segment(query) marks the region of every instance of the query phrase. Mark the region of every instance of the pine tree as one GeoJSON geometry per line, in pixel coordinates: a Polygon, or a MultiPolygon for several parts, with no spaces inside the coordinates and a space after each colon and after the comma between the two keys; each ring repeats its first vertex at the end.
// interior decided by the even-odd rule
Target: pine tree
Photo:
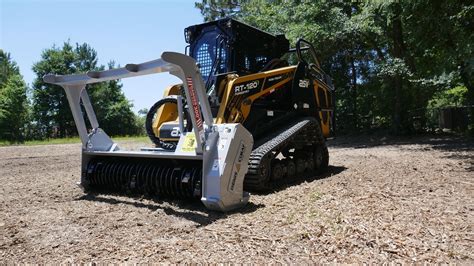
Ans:
{"type": "Polygon", "coordinates": [[[23,142],[25,133],[25,127],[28,121],[28,112],[27,87],[20,74],[18,66],[16,64],[11,58],[10,54],[0,50],[0,65],[1,69],[0,80],[0,139],[7,140],[13,142],[23,142]]]}

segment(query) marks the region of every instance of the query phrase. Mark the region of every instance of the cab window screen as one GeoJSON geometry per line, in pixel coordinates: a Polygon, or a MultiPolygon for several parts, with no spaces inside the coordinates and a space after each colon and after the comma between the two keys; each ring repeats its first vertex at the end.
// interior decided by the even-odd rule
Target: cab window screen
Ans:
{"type": "Polygon", "coordinates": [[[203,43],[198,49],[196,54],[195,57],[196,61],[198,62],[200,66],[200,70],[203,77],[203,78],[207,79],[210,73],[212,66],[213,61],[209,52],[209,46],[207,43],[203,43]]]}
{"type": "Polygon", "coordinates": [[[204,80],[206,81],[212,73],[211,72],[216,59],[219,58],[221,62],[216,66],[215,73],[222,73],[226,71],[226,61],[227,57],[226,52],[222,43],[220,44],[220,40],[222,42],[222,38],[219,38],[219,34],[214,31],[210,31],[203,34],[197,42],[195,48],[194,46],[192,57],[196,59],[197,62],[200,66],[200,71],[204,80]]]}

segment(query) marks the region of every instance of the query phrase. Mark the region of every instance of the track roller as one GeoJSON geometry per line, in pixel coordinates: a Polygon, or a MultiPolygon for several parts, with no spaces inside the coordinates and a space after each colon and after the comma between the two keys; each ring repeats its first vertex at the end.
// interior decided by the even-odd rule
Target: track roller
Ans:
{"type": "Polygon", "coordinates": [[[322,172],[327,168],[328,162],[328,154],[323,135],[318,121],[310,116],[296,121],[288,126],[277,131],[271,136],[253,150],[250,157],[249,170],[244,181],[245,189],[252,191],[263,191],[271,189],[275,186],[292,180],[298,178],[305,178],[322,172]],[[284,158],[280,159],[282,155],[284,158]]]}

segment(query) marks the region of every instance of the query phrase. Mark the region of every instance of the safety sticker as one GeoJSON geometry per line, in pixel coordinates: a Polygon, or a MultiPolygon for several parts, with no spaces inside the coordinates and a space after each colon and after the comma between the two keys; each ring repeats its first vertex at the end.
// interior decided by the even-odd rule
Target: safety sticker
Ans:
{"type": "Polygon", "coordinates": [[[212,170],[213,171],[217,171],[219,168],[219,160],[217,159],[215,159],[213,163],[212,170]]]}
{"type": "Polygon", "coordinates": [[[186,135],[183,144],[181,147],[181,151],[184,152],[191,152],[195,151],[196,147],[196,139],[195,134],[191,133],[187,134],[186,135]]]}

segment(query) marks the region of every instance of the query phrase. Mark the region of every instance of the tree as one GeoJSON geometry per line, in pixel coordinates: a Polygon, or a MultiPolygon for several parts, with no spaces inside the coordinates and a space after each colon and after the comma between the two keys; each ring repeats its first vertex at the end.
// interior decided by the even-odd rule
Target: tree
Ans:
{"type": "MultiPolygon", "coordinates": [[[[90,70],[96,68],[96,54],[91,53],[89,58],[79,58],[73,47],[69,42],[65,42],[61,48],[54,46],[52,48],[44,50],[41,56],[41,60],[34,64],[32,68],[37,77],[33,82],[33,118],[36,123],[38,133],[40,138],[55,137],[65,137],[75,135],[75,129],[72,117],[64,90],[59,86],[44,83],[43,78],[46,74],[59,74],[66,75],[78,72],[78,67],[86,65],[90,66],[90,70]],[[86,60],[90,62],[81,62],[86,60]]],[[[80,45],[76,45],[76,50],[79,46],[80,45]]]]}
{"type": "Polygon", "coordinates": [[[1,69],[0,80],[0,139],[8,140],[12,142],[21,142],[24,138],[24,128],[28,121],[28,102],[26,94],[27,90],[27,87],[22,77],[16,64],[11,58],[10,54],[0,50],[0,65],[1,69]]]}
{"type": "Polygon", "coordinates": [[[231,16],[237,14],[239,11],[240,6],[240,2],[244,1],[230,0],[204,0],[201,2],[195,2],[195,7],[201,10],[201,14],[205,17],[205,21],[212,21],[218,18],[221,18],[227,16],[231,16]]]}
{"type": "MultiPolygon", "coordinates": [[[[313,43],[324,69],[332,76],[337,89],[338,101],[337,125],[356,127],[353,121],[357,121],[356,112],[356,91],[358,87],[357,81],[362,79],[358,69],[364,65],[361,59],[365,60],[374,56],[369,47],[359,40],[364,37],[371,35],[376,31],[372,23],[358,23],[358,21],[367,21],[367,17],[357,16],[360,11],[355,3],[306,1],[240,1],[240,9],[234,16],[247,23],[272,33],[285,33],[286,37],[294,44],[297,39],[301,37],[313,43]]],[[[213,17],[209,10],[227,10],[216,6],[201,10],[206,19],[213,17]]],[[[227,16],[227,13],[219,17],[227,16]]]]}
{"type": "Polygon", "coordinates": [[[7,53],[0,49],[0,88],[3,88],[11,75],[19,74],[19,69],[15,62],[11,59],[11,57],[10,53],[7,53]]]}
{"type": "MultiPolygon", "coordinates": [[[[94,109],[101,127],[110,135],[134,135],[142,133],[142,128],[138,128],[138,123],[137,118],[131,109],[133,106],[126,98],[121,89],[122,85],[116,80],[115,80],[93,85],[88,89],[94,109]]],[[[109,69],[114,68],[115,64],[113,61],[108,64],[109,69]]]]}
{"type": "Polygon", "coordinates": [[[460,85],[468,89],[467,104],[474,104],[474,46],[474,31],[472,31],[474,18],[474,5],[464,1],[430,1],[426,0],[377,2],[310,1],[301,0],[287,1],[270,0],[249,1],[204,1],[196,4],[206,21],[231,15],[254,26],[273,33],[285,33],[288,39],[293,42],[299,37],[303,37],[313,43],[323,64],[323,68],[333,77],[337,92],[337,124],[344,127],[348,125],[357,130],[378,127],[390,127],[397,134],[410,132],[414,116],[422,116],[430,99],[438,92],[460,85]]]}
{"type": "MultiPolygon", "coordinates": [[[[47,74],[59,74],[64,75],[82,73],[93,70],[96,71],[105,69],[105,66],[98,66],[98,59],[96,51],[86,43],[82,44],[76,44],[74,48],[69,42],[65,42],[62,47],[58,47],[54,46],[43,51],[40,61],[33,65],[33,70],[37,76],[33,83],[33,116],[38,134],[40,138],[57,137],[64,137],[73,136],[77,134],[74,122],[66,96],[63,88],[59,86],[44,83],[43,76],[47,74]]],[[[106,131],[110,129],[110,134],[115,135],[120,135],[131,134],[136,131],[135,117],[131,110],[132,105],[125,97],[121,91],[122,86],[117,80],[104,83],[96,84],[87,87],[93,101],[93,106],[97,111],[97,115],[102,128],[106,131]]]]}
{"type": "Polygon", "coordinates": [[[0,139],[4,139],[13,142],[22,142],[24,139],[24,130],[28,117],[27,94],[26,96],[27,87],[21,76],[16,74],[10,76],[5,85],[0,91],[0,139]]]}

